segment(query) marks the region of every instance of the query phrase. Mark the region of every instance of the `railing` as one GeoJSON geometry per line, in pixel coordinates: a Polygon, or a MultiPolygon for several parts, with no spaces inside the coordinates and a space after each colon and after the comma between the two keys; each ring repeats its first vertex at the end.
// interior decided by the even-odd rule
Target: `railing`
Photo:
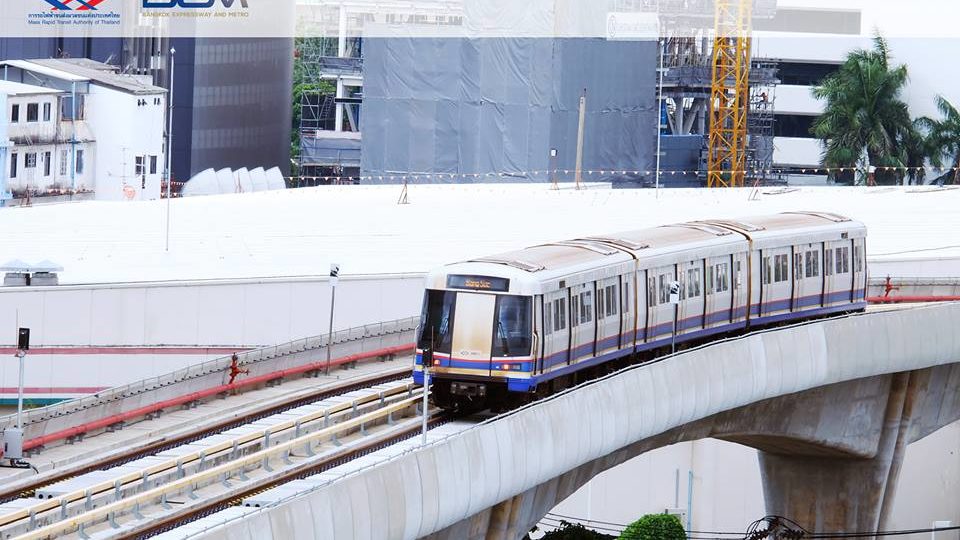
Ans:
{"type": "MultiPolygon", "coordinates": [[[[368,325],[333,332],[332,339],[327,334],[311,337],[273,346],[236,353],[239,367],[250,370],[251,377],[277,371],[277,363],[268,361],[308,351],[325,351],[328,343],[334,346],[362,340],[359,352],[376,350],[384,348],[384,338],[414,330],[419,321],[418,316],[368,325]]],[[[226,376],[232,363],[232,356],[225,356],[197,364],[169,373],[106,390],[92,395],[59,403],[50,406],[24,411],[23,424],[25,428],[36,423],[77,413],[109,403],[216,373],[222,373],[226,376]]],[[[0,418],[0,428],[10,427],[16,423],[15,414],[0,418]]]]}

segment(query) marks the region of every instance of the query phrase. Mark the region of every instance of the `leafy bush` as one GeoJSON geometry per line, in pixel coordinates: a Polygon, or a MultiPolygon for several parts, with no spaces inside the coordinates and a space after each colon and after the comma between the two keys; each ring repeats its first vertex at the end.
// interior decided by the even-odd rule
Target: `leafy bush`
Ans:
{"type": "Polygon", "coordinates": [[[630,524],[620,535],[619,539],[624,540],[686,540],[686,533],[678,517],[673,515],[665,514],[649,514],[630,524]]]}

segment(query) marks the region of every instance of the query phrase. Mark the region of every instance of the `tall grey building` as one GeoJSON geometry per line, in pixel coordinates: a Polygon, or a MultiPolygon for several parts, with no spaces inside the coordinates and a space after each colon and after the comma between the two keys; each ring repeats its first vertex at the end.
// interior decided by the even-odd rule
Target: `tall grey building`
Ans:
{"type": "Polygon", "coordinates": [[[61,57],[86,58],[119,66],[124,72],[153,75],[155,85],[169,89],[169,49],[175,48],[173,147],[173,178],[183,182],[204,169],[278,167],[285,175],[289,173],[290,150],[293,38],[184,38],[164,39],[148,37],[143,38],[0,38],[0,60],[61,57]]]}

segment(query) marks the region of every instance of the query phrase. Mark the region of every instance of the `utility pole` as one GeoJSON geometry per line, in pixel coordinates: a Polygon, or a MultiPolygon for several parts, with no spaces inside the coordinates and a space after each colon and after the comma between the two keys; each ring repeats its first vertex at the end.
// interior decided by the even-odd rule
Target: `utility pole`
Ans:
{"type": "Polygon", "coordinates": [[[23,427],[22,420],[25,362],[26,352],[29,348],[30,334],[30,328],[18,328],[18,342],[16,356],[19,362],[18,405],[17,405],[16,428],[6,428],[3,433],[4,445],[4,456],[9,462],[8,467],[17,468],[29,468],[29,464],[23,461],[23,427]]]}
{"type": "Polygon", "coordinates": [[[334,263],[330,265],[331,304],[330,302],[330,307],[329,328],[327,344],[325,375],[329,374],[331,359],[331,353],[333,336],[335,303],[336,287],[338,283],[338,279],[340,268],[339,264],[334,263]]]}
{"type": "Polygon", "coordinates": [[[586,89],[584,89],[579,100],[579,118],[578,127],[577,150],[575,175],[576,189],[581,189],[583,150],[584,139],[585,119],[586,89]]]}
{"type": "Polygon", "coordinates": [[[680,299],[681,285],[679,281],[675,281],[671,283],[670,290],[670,302],[673,306],[673,328],[671,344],[671,354],[675,354],[675,348],[677,329],[678,310],[680,299]]]}
{"type": "Polygon", "coordinates": [[[657,122],[657,141],[655,182],[656,198],[659,198],[659,194],[661,174],[662,132],[663,100],[664,68],[664,53],[666,45],[665,38],[659,41],[660,46],[659,65],[658,102],[658,109],[656,114],[657,122]]]}
{"type": "Polygon", "coordinates": [[[165,251],[169,252],[170,236],[170,221],[172,190],[172,137],[173,123],[174,101],[174,90],[175,48],[170,48],[170,72],[168,102],[168,120],[167,143],[167,160],[166,175],[167,185],[166,194],[167,198],[166,213],[166,230],[165,251]]]}

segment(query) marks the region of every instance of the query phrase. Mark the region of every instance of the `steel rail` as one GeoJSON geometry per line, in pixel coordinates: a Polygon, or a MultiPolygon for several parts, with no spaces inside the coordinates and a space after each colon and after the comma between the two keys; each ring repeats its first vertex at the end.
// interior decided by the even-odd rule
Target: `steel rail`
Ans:
{"type": "MultiPolygon", "coordinates": [[[[420,400],[419,391],[416,396],[407,398],[377,410],[261,450],[248,455],[172,481],[124,499],[110,503],[75,516],[28,532],[15,538],[26,540],[47,538],[65,532],[71,532],[78,529],[81,525],[107,518],[118,513],[139,508],[143,504],[159,500],[165,495],[175,494],[191,487],[222,476],[227,477],[254,464],[261,464],[273,457],[280,455],[287,455],[299,446],[312,446],[316,441],[331,438],[348,429],[360,427],[408,408],[416,406],[420,400]]],[[[38,513],[25,509],[28,517],[38,513]]],[[[59,503],[52,507],[59,508],[59,503]]]]}

